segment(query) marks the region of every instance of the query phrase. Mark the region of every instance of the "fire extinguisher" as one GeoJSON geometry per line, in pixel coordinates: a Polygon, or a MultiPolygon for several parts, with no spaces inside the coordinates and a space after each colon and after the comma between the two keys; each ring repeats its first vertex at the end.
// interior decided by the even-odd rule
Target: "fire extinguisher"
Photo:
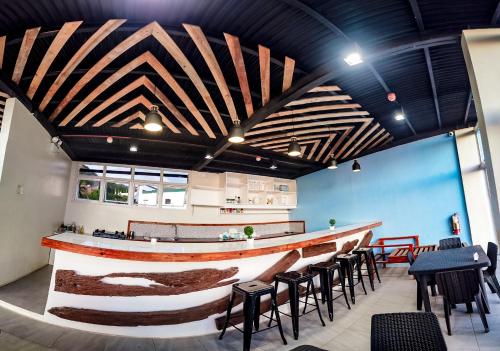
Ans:
{"type": "Polygon", "coordinates": [[[452,231],[454,235],[459,235],[461,231],[460,225],[460,221],[459,217],[457,213],[454,213],[451,217],[451,221],[452,231]]]}

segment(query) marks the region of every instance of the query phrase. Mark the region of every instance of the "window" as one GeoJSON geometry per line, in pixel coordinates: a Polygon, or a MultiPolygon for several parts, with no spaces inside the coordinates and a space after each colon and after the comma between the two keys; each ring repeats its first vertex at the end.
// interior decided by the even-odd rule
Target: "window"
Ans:
{"type": "Polygon", "coordinates": [[[80,199],[93,200],[97,200],[97,202],[100,198],[100,181],[98,180],[80,180],[79,182],[78,193],[78,198],[80,199]]]}
{"type": "Polygon", "coordinates": [[[134,205],[157,206],[158,202],[158,192],[159,184],[135,184],[134,189],[134,205]]]}
{"type": "Polygon", "coordinates": [[[104,201],[109,203],[128,204],[129,190],[129,183],[106,182],[106,189],[104,201]]]}
{"type": "Polygon", "coordinates": [[[185,187],[178,187],[165,184],[163,187],[162,202],[162,207],[180,208],[184,208],[186,205],[186,193],[187,191],[185,187]]]}
{"type": "Polygon", "coordinates": [[[173,170],[164,170],[157,168],[137,167],[113,165],[81,164],[78,170],[78,180],[77,199],[98,201],[105,203],[162,208],[183,209],[187,204],[188,172],[173,170]]]}

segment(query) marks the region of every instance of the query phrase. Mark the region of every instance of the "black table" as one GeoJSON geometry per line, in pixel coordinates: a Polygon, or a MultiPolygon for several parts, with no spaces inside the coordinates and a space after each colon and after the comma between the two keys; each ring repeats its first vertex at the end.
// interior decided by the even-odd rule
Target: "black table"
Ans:
{"type": "Polygon", "coordinates": [[[427,252],[420,254],[414,264],[409,269],[408,273],[417,279],[426,312],[431,312],[431,307],[427,287],[427,283],[435,273],[447,271],[470,269],[476,270],[478,274],[484,304],[486,312],[489,313],[489,305],[483,279],[482,268],[490,266],[490,260],[480,245],[461,248],[444,250],[441,251],[427,252]],[[478,261],[474,261],[473,256],[474,252],[478,252],[479,256],[478,261]]]}
{"type": "Polygon", "coordinates": [[[446,351],[447,347],[444,339],[436,316],[432,313],[416,313],[400,313],[376,314],[372,316],[371,327],[371,351],[446,351]]]}

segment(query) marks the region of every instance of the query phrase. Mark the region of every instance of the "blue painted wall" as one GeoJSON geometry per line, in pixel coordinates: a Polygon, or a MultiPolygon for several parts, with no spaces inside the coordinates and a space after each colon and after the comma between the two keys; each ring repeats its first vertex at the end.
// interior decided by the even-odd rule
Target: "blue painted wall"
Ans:
{"type": "Polygon", "coordinates": [[[383,221],[383,226],[374,230],[375,237],[419,234],[422,243],[436,243],[442,238],[451,236],[450,217],[455,211],[459,214],[462,226],[461,238],[470,244],[470,233],[456,147],[454,138],[443,135],[396,147],[358,159],[363,171],[356,173],[351,172],[352,162],[341,164],[337,170],[326,169],[298,178],[298,208],[291,213],[292,219],[305,219],[308,231],[328,228],[328,219],[332,217],[337,218],[337,225],[377,220],[383,221]]]}

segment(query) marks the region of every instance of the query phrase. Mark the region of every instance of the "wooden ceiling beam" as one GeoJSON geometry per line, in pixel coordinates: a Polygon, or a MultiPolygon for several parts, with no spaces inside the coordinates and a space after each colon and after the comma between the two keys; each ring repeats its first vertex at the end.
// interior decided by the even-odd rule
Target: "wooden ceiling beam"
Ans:
{"type": "Polygon", "coordinates": [[[329,85],[327,86],[319,86],[312,89],[308,91],[308,93],[327,92],[334,92],[341,91],[340,87],[339,87],[335,85],[329,85]]]}
{"type": "Polygon", "coordinates": [[[364,131],[372,122],[374,118],[368,118],[370,119],[366,119],[363,123],[358,129],[351,137],[342,147],[336,155],[337,159],[345,158],[342,155],[347,149],[364,131]]]}
{"type": "Polygon", "coordinates": [[[282,91],[283,92],[287,90],[291,87],[292,84],[295,65],[295,60],[292,59],[286,56],[285,59],[283,76],[282,91]]]}
{"type": "Polygon", "coordinates": [[[243,56],[242,51],[238,37],[236,37],[226,33],[223,33],[235,68],[239,83],[248,119],[252,116],[254,111],[251,93],[249,86],[245,65],[243,56]]]}
{"type": "Polygon", "coordinates": [[[346,139],[353,129],[353,127],[348,128],[350,129],[345,130],[343,134],[338,139],[335,143],[330,150],[330,151],[323,160],[322,162],[325,163],[333,154],[334,156],[336,151],[343,142],[346,139]]]}
{"type": "Polygon", "coordinates": [[[232,121],[239,121],[235,106],[224,76],[216,57],[208,41],[200,27],[198,26],[183,24],[184,27],[194,42],[205,61],[220,91],[232,121]]]}
{"type": "Polygon", "coordinates": [[[196,88],[211,112],[219,128],[225,137],[228,133],[226,127],[207,89],[193,66],[175,42],[170,36],[157,22],[152,22],[153,29],[152,34],[155,38],[170,54],[184,71],[191,79],[191,81],[196,88]]]}
{"type": "Polygon", "coordinates": [[[12,79],[13,83],[19,84],[26,64],[32,48],[40,30],[40,26],[36,28],[28,29],[25,33],[23,39],[17,58],[13,72],[12,79]]]}
{"type": "Polygon", "coordinates": [[[361,153],[364,150],[378,138],[386,131],[384,128],[382,128],[363,144],[353,155],[354,157],[361,153]]]}
{"type": "Polygon", "coordinates": [[[259,58],[260,78],[261,86],[262,106],[267,105],[270,100],[270,49],[259,44],[258,48],[259,54],[259,58]]]}
{"type": "Polygon", "coordinates": [[[119,128],[125,125],[138,118],[139,118],[144,121],[145,119],[145,114],[141,111],[140,110],[135,113],[112,125],[113,128],[119,128]]]}
{"type": "Polygon", "coordinates": [[[321,157],[331,143],[334,139],[336,136],[336,134],[331,134],[323,146],[320,151],[317,155],[315,159],[316,163],[317,162],[321,159],[321,157]]]}
{"type": "Polygon", "coordinates": [[[0,69],[2,69],[4,56],[6,43],[6,36],[0,36],[0,69]]]}
{"type": "Polygon", "coordinates": [[[362,135],[350,149],[344,154],[343,158],[346,158],[364,141],[373,133],[379,128],[380,128],[380,124],[378,123],[375,124],[375,125],[362,135]]]}
{"type": "Polygon", "coordinates": [[[75,21],[73,22],[66,22],[61,28],[58,32],[45,54],[34,76],[28,89],[27,96],[32,99],[46,74],[49,68],[63,47],[69,39],[82,23],[82,21],[75,21]]]}
{"type": "Polygon", "coordinates": [[[352,98],[348,95],[333,95],[331,96],[326,96],[314,97],[306,98],[295,100],[287,104],[286,106],[292,106],[310,104],[320,103],[325,102],[338,101],[351,100],[352,98]]]}
{"type": "Polygon", "coordinates": [[[370,114],[366,111],[347,111],[345,112],[331,113],[302,116],[298,116],[290,118],[279,119],[275,119],[268,121],[262,122],[254,128],[259,128],[269,126],[286,123],[291,124],[304,121],[325,119],[334,118],[348,117],[361,116],[367,116],[370,114]]]}
{"type": "MultiPolygon", "coordinates": [[[[277,145],[273,145],[264,147],[261,149],[270,150],[278,148],[287,147],[288,147],[290,141],[288,141],[288,142],[277,145]]],[[[313,144],[318,140],[300,140],[302,141],[297,140],[299,144],[300,145],[313,144]]]]}
{"type": "Polygon", "coordinates": [[[354,103],[356,104],[337,104],[321,106],[315,106],[306,108],[291,110],[285,110],[275,113],[271,115],[266,119],[268,119],[287,116],[291,115],[295,115],[312,112],[326,111],[331,110],[348,109],[352,109],[361,108],[361,105],[354,103]]]}
{"type": "Polygon", "coordinates": [[[293,124],[258,130],[253,130],[246,133],[247,136],[257,135],[292,129],[307,128],[325,125],[349,124],[360,123],[366,123],[367,121],[371,122],[374,118],[352,118],[348,119],[340,119],[321,121],[312,122],[300,124],[292,125],[293,124]]]}
{"type": "MultiPolygon", "coordinates": [[[[268,145],[284,143],[288,141],[290,141],[290,137],[286,137],[288,138],[284,138],[271,140],[264,141],[259,143],[251,144],[252,147],[260,147],[268,145]]],[[[300,136],[294,136],[299,140],[306,140],[318,138],[324,138],[329,136],[331,134],[319,134],[300,136]]]]}
{"type": "Polygon", "coordinates": [[[127,20],[119,19],[114,19],[108,21],[96,30],[90,37],[78,50],[70,59],[50,87],[39,106],[40,111],[44,111],[48,104],[73,71],[85,58],[89,53],[116,29],[123,24],[127,20]]]}
{"type": "Polygon", "coordinates": [[[369,149],[373,149],[377,147],[377,145],[378,145],[391,136],[390,135],[387,131],[384,135],[372,144],[369,149]]]}
{"type": "Polygon", "coordinates": [[[311,149],[307,157],[308,160],[310,160],[313,156],[316,150],[320,144],[321,142],[321,140],[316,140],[314,143],[314,144],[311,149]]]}
{"type": "Polygon", "coordinates": [[[308,135],[312,135],[318,133],[328,132],[341,130],[343,131],[352,127],[349,126],[341,126],[337,127],[332,127],[314,128],[303,130],[295,130],[291,132],[269,135],[261,137],[253,138],[252,139],[248,138],[243,144],[250,144],[258,142],[267,141],[282,138],[290,138],[291,136],[308,135]]]}

